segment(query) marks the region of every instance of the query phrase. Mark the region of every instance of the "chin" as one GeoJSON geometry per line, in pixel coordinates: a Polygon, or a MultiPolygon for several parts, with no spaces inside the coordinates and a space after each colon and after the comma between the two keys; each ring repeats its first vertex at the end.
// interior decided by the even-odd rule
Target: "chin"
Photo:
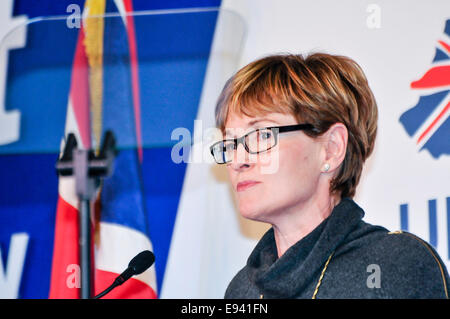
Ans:
{"type": "Polygon", "coordinates": [[[243,201],[245,202],[239,204],[239,211],[242,217],[252,220],[256,221],[265,222],[265,218],[264,217],[267,213],[265,210],[265,205],[262,205],[262,203],[252,203],[248,201],[247,202],[243,201]]]}

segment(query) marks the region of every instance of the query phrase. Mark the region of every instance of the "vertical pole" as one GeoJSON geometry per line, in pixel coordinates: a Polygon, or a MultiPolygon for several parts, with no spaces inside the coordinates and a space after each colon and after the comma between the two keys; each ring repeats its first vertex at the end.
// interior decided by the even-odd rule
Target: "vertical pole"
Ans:
{"type": "Polygon", "coordinates": [[[85,199],[81,200],[79,216],[80,222],[79,234],[80,260],[81,282],[81,299],[88,299],[92,298],[93,294],[92,283],[93,285],[92,276],[92,266],[91,243],[92,243],[91,236],[90,207],[90,201],[85,199]]]}
{"type": "Polygon", "coordinates": [[[91,220],[90,202],[100,184],[101,179],[111,175],[113,160],[116,154],[115,147],[115,139],[112,131],[107,131],[102,143],[100,155],[96,157],[92,150],[78,149],[76,139],[74,133],[69,133],[67,142],[64,148],[63,156],[57,161],[56,168],[59,175],[64,176],[75,176],[75,182],[76,192],[80,201],[79,206],[79,259],[80,265],[81,299],[91,299],[94,295],[94,266],[92,249],[93,247],[91,220]]]}
{"type": "Polygon", "coordinates": [[[93,190],[93,184],[92,180],[89,176],[89,150],[77,149],[73,151],[74,162],[74,166],[77,194],[80,200],[79,215],[79,249],[81,292],[81,299],[89,299],[93,296],[92,265],[91,244],[92,242],[91,237],[90,206],[90,201],[93,190]]]}

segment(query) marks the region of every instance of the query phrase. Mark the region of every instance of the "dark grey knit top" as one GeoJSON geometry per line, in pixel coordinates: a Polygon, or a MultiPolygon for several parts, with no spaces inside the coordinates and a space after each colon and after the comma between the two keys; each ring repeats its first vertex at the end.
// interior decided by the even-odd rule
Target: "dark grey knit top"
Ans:
{"type": "Polygon", "coordinates": [[[390,233],[385,228],[369,224],[363,221],[364,211],[352,200],[346,197],[333,210],[330,216],[310,233],[288,249],[279,259],[272,228],[262,237],[249,257],[246,266],[233,278],[226,291],[224,298],[312,298],[314,294],[316,298],[448,298],[449,276],[444,264],[434,249],[421,239],[409,233],[390,233]]]}

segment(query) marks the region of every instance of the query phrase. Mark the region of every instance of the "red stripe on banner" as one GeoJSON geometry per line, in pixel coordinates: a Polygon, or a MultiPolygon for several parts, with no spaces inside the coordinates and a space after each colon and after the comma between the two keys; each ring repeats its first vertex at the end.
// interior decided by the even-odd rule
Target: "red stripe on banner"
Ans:
{"type": "Polygon", "coordinates": [[[84,38],[85,38],[83,29],[80,29],[74,59],[72,70],[70,94],[70,98],[72,102],[73,111],[76,119],[79,132],[84,147],[88,150],[91,146],[90,114],[89,103],[89,79],[88,60],[85,52],[84,43],[84,38]]]}
{"type": "Polygon", "coordinates": [[[450,54],[450,45],[445,42],[441,40],[437,41],[445,48],[448,54],[450,54]]]}
{"type": "Polygon", "coordinates": [[[446,112],[450,110],[450,101],[439,114],[427,128],[420,136],[417,141],[417,144],[419,144],[425,136],[429,133],[439,120],[443,117],[446,112]]]}
{"type": "Polygon", "coordinates": [[[446,86],[450,85],[450,66],[440,66],[434,67],[427,71],[422,78],[418,80],[411,83],[411,88],[415,89],[434,88],[446,86]]]}
{"type": "Polygon", "coordinates": [[[52,267],[50,289],[49,298],[54,299],[54,298],[79,299],[79,270],[78,226],[78,210],[65,201],[59,196],[58,198],[55,228],[54,245],[52,267]]]}
{"type": "Polygon", "coordinates": [[[137,148],[140,161],[142,163],[143,157],[142,143],[141,122],[141,116],[140,107],[141,109],[139,80],[138,67],[137,46],[135,29],[133,16],[129,15],[128,14],[133,12],[132,1],[130,0],[123,0],[126,13],[127,29],[128,40],[130,56],[132,86],[133,102],[135,118],[135,124],[137,144],[137,148]]]}
{"type": "MultiPolygon", "coordinates": [[[[157,295],[151,287],[143,282],[134,278],[130,278],[130,279],[120,286],[117,287],[102,298],[103,299],[156,299],[157,295]]],[[[100,293],[109,287],[114,281],[118,275],[118,274],[97,269],[95,271],[95,293],[96,295],[100,293]]]]}

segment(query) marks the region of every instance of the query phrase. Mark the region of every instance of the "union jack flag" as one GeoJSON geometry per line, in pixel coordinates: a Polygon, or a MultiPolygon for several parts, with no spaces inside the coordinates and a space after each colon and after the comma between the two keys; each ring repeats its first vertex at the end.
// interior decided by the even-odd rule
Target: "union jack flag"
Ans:
{"type": "MultiPolygon", "coordinates": [[[[94,18],[89,18],[80,30],[74,59],[66,122],[66,131],[74,133],[83,148],[90,149],[95,139],[96,128],[113,129],[120,145],[137,145],[137,149],[126,149],[121,151],[115,161],[115,170],[112,176],[104,181],[99,198],[96,204],[98,216],[95,220],[95,259],[95,295],[108,287],[127,266],[130,259],[142,250],[152,250],[152,244],[148,235],[146,214],[141,184],[140,165],[142,161],[142,152],[140,140],[140,111],[136,43],[133,17],[126,14],[133,11],[131,0],[95,1],[87,0],[85,7],[94,18]],[[100,15],[106,12],[120,12],[116,17],[104,18],[100,15]],[[96,113],[94,108],[101,106],[101,112],[96,113]],[[94,95],[96,89],[100,94],[94,95]]],[[[79,298],[80,291],[76,276],[70,276],[71,272],[77,274],[73,266],[79,264],[78,239],[78,201],[74,187],[74,180],[72,176],[59,178],[59,195],[55,231],[54,249],[50,290],[49,298],[79,298]]],[[[157,298],[155,269],[153,267],[108,294],[105,298],[157,298]]]]}
{"type": "Polygon", "coordinates": [[[415,142],[419,151],[425,149],[429,151],[433,158],[438,158],[444,154],[450,154],[450,19],[447,19],[443,34],[437,42],[434,58],[429,69],[425,72],[421,78],[415,81],[411,82],[411,89],[416,90],[421,93],[418,103],[413,107],[402,114],[399,120],[408,134],[415,142]]]}

